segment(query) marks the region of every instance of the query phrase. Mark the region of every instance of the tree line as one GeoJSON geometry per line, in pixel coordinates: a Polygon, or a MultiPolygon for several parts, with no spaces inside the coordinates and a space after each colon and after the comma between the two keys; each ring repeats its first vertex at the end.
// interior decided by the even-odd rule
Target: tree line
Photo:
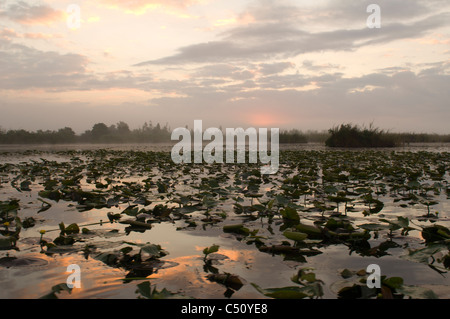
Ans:
{"type": "Polygon", "coordinates": [[[126,122],[122,121],[109,126],[103,123],[98,123],[93,125],[92,129],[88,130],[81,134],[77,135],[72,128],[67,127],[57,130],[39,130],[32,132],[23,129],[17,130],[10,130],[6,131],[0,130],[0,144],[62,144],[85,143],[159,143],[171,141],[171,131],[167,124],[163,127],[158,123],[155,125],[146,122],[143,126],[137,129],[131,130],[126,122]]]}
{"type": "MultiPolygon", "coordinates": [[[[109,126],[103,123],[97,123],[93,125],[92,129],[88,130],[81,134],[77,135],[72,128],[67,127],[56,130],[38,130],[34,132],[22,129],[16,130],[9,130],[7,131],[0,129],[0,144],[59,144],[92,143],[164,143],[171,142],[171,137],[172,131],[168,125],[163,126],[158,123],[155,125],[146,122],[142,127],[132,130],[127,123],[121,121],[117,123],[109,126]]],[[[308,137],[300,131],[294,129],[280,132],[280,143],[308,143],[308,137]]],[[[325,133],[318,133],[322,142],[326,139],[325,133]]]]}
{"type": "MultiPolygon", "coordinates": [[[[132,130],[127,123],[122,121],[109,126],[103,123],[95,123],[92,128],[80,134],[76,134],[72,128],[66,127],[56,130],[45,130],[29,131],[22,129],[5,131],[0,128],[0,144],[51,144],[116,143],[170,143],[172,130],[166,123],[163,127],[160,123],[154,124],[145,122],[141,127],[132,130]]],[[[381,139],[390,143],[394,141],[396,145],[411,143],[432,143],[437,142],[450,143],[450,134],[444,135],[420,133],[389,133],[374,128],[364,129],[349,124],[343,125],[324,131],[314,131],[310,130],[305,132],[297,129],[285,130],[280,130],[280,144],[325,143],[329,146],[352,147],[363,141],[364,146],[379,144],[381,139]]]]}

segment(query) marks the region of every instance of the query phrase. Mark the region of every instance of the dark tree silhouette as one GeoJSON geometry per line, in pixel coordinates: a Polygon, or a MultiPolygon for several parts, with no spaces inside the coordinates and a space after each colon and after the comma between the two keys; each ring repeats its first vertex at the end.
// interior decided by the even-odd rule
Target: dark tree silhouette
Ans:
{"type": "Polygon", "coordinates": [[[95,141],[99,141],[103,136],[108,135],[109,131],[109,128],[103,123],[98,123],[94,125],[91,132],[92,138],[95,141]]]}
{"type": "MultiPolygon", "coordinates": [[[[80,135],[78,135],[69,127],[65,127],[56,131],[46,130],[40,130],[32,132],[21,129],[15,130],[5,130],[0,127],[0,144],[58,144],[81,143],[164,143],[171,142],[171,130],[167,123],[163,128],[158,122],[155,126],[151,122],[146,122],[139,128],[131,130],[127,123],[121,121],[108,127],[105,123],[96,123],[93,127],[80,135]]],[[[443,135],[418,133],[390,133],[371,128],[365,129],[348,124],[336,127],[328,131],[308,131],[305,133],[296,129],[280,131],[280,143],[301,143],[314,142],[325,143],[330,146],[357,147],[363,146],[367,147],[382,146],[386,146],[386,142],[398,144],[421,142],[425,143],[440,142],[450,142],[450,135],[443,135]]],[[[191,129],[191,135],[193,136],[193,130],[191,129]]]]}

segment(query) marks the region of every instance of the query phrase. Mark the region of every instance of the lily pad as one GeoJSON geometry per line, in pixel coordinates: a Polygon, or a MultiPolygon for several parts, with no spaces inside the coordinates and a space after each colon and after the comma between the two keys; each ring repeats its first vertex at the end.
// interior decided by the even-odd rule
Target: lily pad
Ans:
{"type": "Polygon", "coordinates": [[[5,250],[12,249],[14,246],[14,239],[10,237],[7,237],[0,235],[0,250],[5,250]]]}
{"type": "Polygon", "coordinates": [[[286,231],[282,234],[287,238],[296,241],[304,241],[308,236],[307,234],[299,232],[287,231],[286,231]]]}
{"type": "Polygon", "coordinates": [[[440,225],[434,225],[432,226],[423,228],[422,232],[422,236],[426,241],[427,242],[434,242],[439,241],[446,240],[450,239],[450,231],[447,227],[440,225]]]}
{"type": "Polygon", "coordinates": [[[227,233],[234,233],[244,235],[249,235],[251,231],[242,224],[235,224],[233,225],[227,225],[223,226],[223,231],[227,233]]]}

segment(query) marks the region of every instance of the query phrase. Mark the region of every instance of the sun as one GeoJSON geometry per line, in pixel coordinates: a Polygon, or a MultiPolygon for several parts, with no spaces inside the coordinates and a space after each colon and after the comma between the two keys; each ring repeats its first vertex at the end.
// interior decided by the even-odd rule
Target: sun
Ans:
{"type": "Polygon", "coordinates": [[[282,119],[277,115],[269,113],[252,113],[254,114],[249,114],[247,120],[250,125],[257,127],[266,127],[279,125],[286,121],[282,119]]]}

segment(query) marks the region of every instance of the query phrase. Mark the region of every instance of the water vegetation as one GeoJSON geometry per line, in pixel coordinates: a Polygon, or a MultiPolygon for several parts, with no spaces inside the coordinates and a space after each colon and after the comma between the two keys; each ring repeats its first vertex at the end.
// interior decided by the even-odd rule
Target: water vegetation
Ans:
{"type": "Polygon", "coordinates": [[[374,127],[371,124],[368,128],[350,124],[342,124],[329,130],[330,136],[325,142],[325,145],[329,147],[361,148],[395,147],[396,143],[395,139],[384,131],[374,127]]]}
{"type": "MultiPolygon", "coordinates": [[[[383,287],[378,290],[367,290],[362,276],[357,275],[347,266],[345,283],[328,281],[334,276],[313,269],[325,252],[336,249],[352,260],[390,256],[392,265],[401,262],[406,272],[415,271],[413,265],[420,264],[445,279],[450,266],[450,224],[442,203],[448,203],[450,156],[448,152],[365,150],[281,151],[280,156],[280,171],[275,175],[262,175],[257,164],[173,164],[168,152],[96,149],[76,151],[3,153],[0,165],[1,188],[4,194],[0,202],[0,270],[34,262],[29,252],[35,250],[56,260],[65,256],[82,256],[86,263],[98,263],[124,273],[123,283],[136,286],[137,297],[150,298],[191,297],[185,286],[182,294],[164,286],[164,275],[160,275],[159,287],[151,283],[158,272],[179,266],[179,260],[171,258],[171,251],[158,242],[141,240],[163,224],[174,225],[176,232],[199,235],[197,263],[193,261],[193,273],[225,290],[224,297],[229,298],[250,289],[261,297],[280,298],[323,298],[330,287],[334,298],[433,298],[438,296],[429,289],[390,274],[394,269],[383,267],[383,287]],[[252,256],[263,256],[280,264],[297,265],[300,270],[291,278],[292,286],[268,286],[256,280],[248,281],[239,269],[253,266],[251,261],[242,264],[227,259],[227,246],[238,250],[243,245],[252,251],[252,256]],[[83,223],[73,222],[78,214],[91,214],[99,219],[83,223]],[[201,234],[211,234],[219,243],[207,246],[201,242],[201,234]],[[57,212],[61,220],[51,227],[51,216],[57,212]],[[233,273],[225,266],[233,264],[233,273]]],[[[49,290],[41,294],[47,298],[70,297],[72,292],[63,286],[48,282],[49,290]]],[[[327,259],[333,264],[333,254],[327,259]]]]}

